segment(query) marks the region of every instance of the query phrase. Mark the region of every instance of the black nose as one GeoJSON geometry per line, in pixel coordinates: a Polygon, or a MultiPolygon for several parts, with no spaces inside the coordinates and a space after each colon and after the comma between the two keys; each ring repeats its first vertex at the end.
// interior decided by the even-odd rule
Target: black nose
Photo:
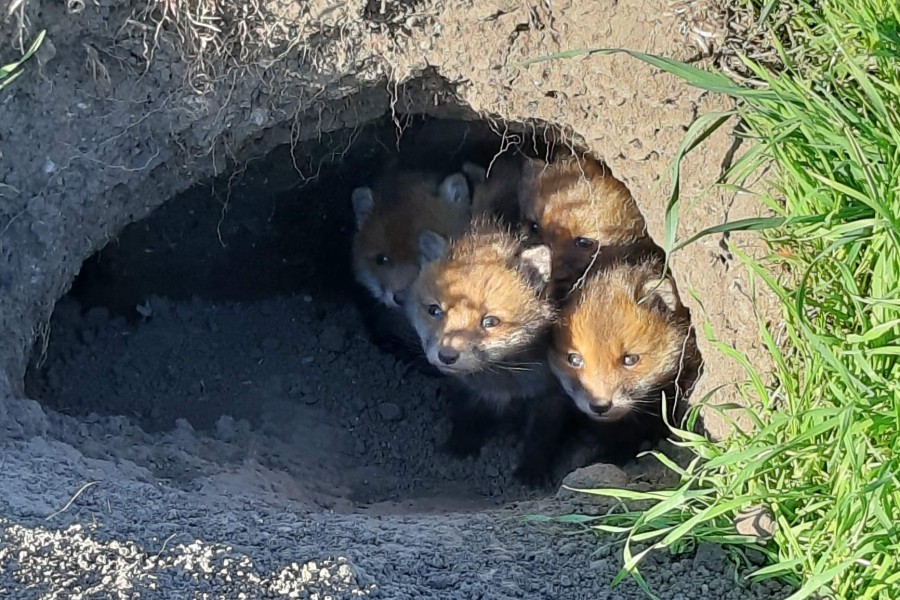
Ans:
{"type": "Polygon", "coordinates": [[[601,405],[595,404],[591,404],[590,407],[592,412],[598,415],[602,415],[609,411],[611,407],[611,403],[601,405]]]}
{"type": "Polygon", "coordinates": [[[450,349],[443,349],[438,352],[438,357],[441,362],[446,365],[451,365],[458,361],[459,355],[457,351],[450,349]]]}

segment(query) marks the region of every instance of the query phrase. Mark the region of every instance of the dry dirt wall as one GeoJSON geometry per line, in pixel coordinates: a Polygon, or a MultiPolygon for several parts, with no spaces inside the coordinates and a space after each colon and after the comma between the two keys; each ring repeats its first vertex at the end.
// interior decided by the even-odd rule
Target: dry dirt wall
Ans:
{"type": "MultiPolygon", "coordinates": [[[[351,127],[393,110],[401,127],[405,111],[451,116],[471,114],[448,99],[497,122],[541,120],[572,130],[632,188],[656,238],[661,240],[667,189],[666,170],[687,128],[698,115],[728,106],[624,55],[559,61],[518,68],[503,65],[571,48],[622,47],[681,58],[695,54],[679,31],[681,24],[664,0],[567,0],[551,3],[511,0],[391,2],[294,2],[225,3],[228,14],[209,13],[222,8],[206,2],[30,2],[23,9],[32,30],[47,29],[47,40],[25,75],[0,100],[0,177],[0,376],[12,395],[21,396],[26,354],[33,342],[47,335],[46,323],[55,301],[66,291],[83,260],[115,237],[125,224],[141,218],[186,187],[285,142],[313,139],[321,132],[351,127]],[[176,5],[196,8],[192,15],[172,13],[176,5]]],[[[717,336],[761,364],[754,313],[745,274],[726,256],[717,237],[707,238],[678,254],[673,263],[682,290],[695,289],[705,308],[687,298],[696,315],[707,315],[717,336]]],[[[689,200],[714,182],[733,144],[728,134],[721,130],[690,156],[683,169],[683,194],[689,200]]],[[[714,194],[685,205],[680,235],[720,222],[756,215],[760,209],[747,199],[714,194]]],[[[700,335],[708,370],[698,394],[742,378],[736,366],[709,349],[700,335]]],[[[0,417],[9,424],[21,407],[0,400],[0,417]]],[[[1,30],[13,39],[20,20],[13,18],[1,30]]],[[[754,253],[758,242],[749,237],[736,240],[754,253]]],[[[728,388],[719,397],[731,401],[728,388]]]]}

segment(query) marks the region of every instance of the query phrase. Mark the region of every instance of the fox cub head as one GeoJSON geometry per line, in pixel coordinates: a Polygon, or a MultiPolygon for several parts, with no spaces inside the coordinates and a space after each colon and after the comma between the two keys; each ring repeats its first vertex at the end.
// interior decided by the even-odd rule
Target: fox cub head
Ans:
{"type": "Polygon", "coordinates": [[[428,361],[444,373],[462,375],[485,371],[509,371],[526,370],[534,366],[517,360],[517,356],[530,349],[549,329],[553,316],[552,304],[542,294],[551,277],[551,253],[546,246],[527,247],[523,239],[495,221],[486,219],[476,221],[466,234],[451,242],[432,232],[425,231],[419,238],[420,259],[423,265],[422,271],[412,288],[406,311],[418,335],[428,361]]]}
{"type": "MultiPolygon", "coordinates": [[[[651,403],[660,403],[660,391],[674,384],[682,369],[688,370],[696,358],[689,315],[679,299],[675,284],[670,276],[661,277],[662,265],[653,261],[638,265],[619,264],[591,274],[563,309],[554,331],[549,358],[550,367],[578,408],[593,419],[600,421],[616,421],[631,413],[649,412],[651,403]]],[[[668,397],[670,407],[675,399],[668,397]]]]}
{"type": "Polygon", "coordinates": [[[554,282],[561,288],[575,284],[595,259],[597,253],[607,246],[633,243],[647,234],[645,222],[631,194],[624,184],[613,177],[601,163],[589,157],[579,160],[572,157],[549,164],[539,159],[529,159],[524,163],[518,194],[520,209],[527,233],[533,242],[547,244],[553,252],[554,282]]]}
{"type": "Polygon", "coordinates": [[[351,199],[356,223],[356,231],[353,244],[353,269],[355,278],[373,297],[386,306],[395,308],[403,304],[406,292],[419,272],[418,241],[420,233],[426,230],[432,231],[446,238],[451,238],[465,231],[471,212],[470,192],[464,174],[457,173],[440,180],[432,175],[413,172],[403,172],[386,175],[375,188],[360,187],[353,190],[351,199]]]}

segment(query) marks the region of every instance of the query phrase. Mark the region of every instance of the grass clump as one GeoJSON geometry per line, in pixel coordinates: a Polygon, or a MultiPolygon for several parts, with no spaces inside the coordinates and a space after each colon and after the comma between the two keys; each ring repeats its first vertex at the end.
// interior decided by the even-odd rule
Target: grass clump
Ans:
{"type": "Polygon", "coordinates": [[[11,63],[4,65],[0,65],[0,90],[10,84],[23,73],[23,66],[28,59],[37,51],[45,36],[45,31],[41,31],[25,54],[19,59],[11,63]]]}
{"type": "MultiPolygon", "coordinates": [[[[694,86],[732,96],[751,148],[721,183],[738,187],[764,164],[775,168],[768,191],[760,197],[777,216],[726,224],[678,243],[674,238],[678,204],[676,184],[668,216],[667,248],[674,251],[704,234],[740,229],[762,229],[773,253],[760,263],[732,248],[754,275],[782,300],[786,340],[778,341],[762,323],[759,331],[774,361],[776,384],[766,386],[763,375],[727,345],[718,346],[744,366],[748,377],[741,385],[756,429],[716,444],[682,430],[675,433],[696,455],[675,489],[650,494],[598,489],[589,492],[623,499],[623,509],[589,523],[598,530],[624,538],[625,566],[619,579],[631,572],[646,589],[637,567],[644,554],[655,547],[681,551],[702,540],[728,544],[738,559],[749,544],[766,554],[768,565],[754,572],[754,579],[783,578],[795,586],[790,600],[819,596],[848,600],[890,600],[900,597],[900,292],[900,5],[894,0],[821,0],[815,3],[769,0],[747,8],[763,16],[786,6],[790,18],[768,37],[784,66],[775,73],[745,58],[744,63],[762,85],[750,85],[664,58],[629,53],[683,78],[694,86]],[[773,538],[766,543],[738,532],[734,524],[740,511],[761,506],[774,520],[773,538]],[[634,499],[650,503],[643,511],[627,507],[634,499]]],[[[723,113],[698,120],[678,155],[675,172],[682,155],[728,117],[723,113]]]]}

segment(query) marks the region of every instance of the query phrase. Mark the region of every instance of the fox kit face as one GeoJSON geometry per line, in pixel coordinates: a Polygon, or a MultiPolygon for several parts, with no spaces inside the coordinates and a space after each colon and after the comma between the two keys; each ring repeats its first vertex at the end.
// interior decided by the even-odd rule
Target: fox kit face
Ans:
{"type": "Polygon", "coordinates": [[[353,267],[355,278],[382,304],[394,308],[403,304],[404,296],[420,270],[417,247],[419,234],[429,229],[445,237],[454,237],[464,230],[470,217],[470,196],[467,182],[461,173],[450,175],[441,182],[419,173],[400,173],[388,178],[377,188],[361,187],[354,190],[351,198],[356,220],[356,231],[353,249],[353,267]]]}
{"type": "Polygon", "coordinates": [[[591,276],[563,310],[549,355],[550,367],[580,410],[597,421],[616,421],[633,412],[641,412],[641,404],[658,400],[653,394],[675,381],[682,362],[689,331],[689,322],[671,278],[658,276],[662,268],[652,262],[637,266],[619,265],[591,276]]]}
{"type": "Polygon", "coordinates": [[[535,159],[527,160],[524,166],[518,193],[521,213],[528,233],[535,241],[549,245],[553,254],[554,281],[569,285],[581,277],[592,262],[599,249],[609,245],[631,243],[645,236],[645,221],[626,186],[611,176],[602,164],[589,158],[581,162],[572,159],[551,164],[535,159]]]}
{"type": "Polygon", "coordinates": [[[529,366],[515,363],[515,356],[529,349],[552,322],[551,304],[540,295],[550,278],[550,251],[544,246],[524,249],[521,239],[492,222],[475,222],[472,230],[449,245],[440,237],[427,233],[420,237],[420,250],[424,266],[411,291],[407,310],[429,362],[446,374],[463,376],[488,370],[525,370],[529,366]]]}

